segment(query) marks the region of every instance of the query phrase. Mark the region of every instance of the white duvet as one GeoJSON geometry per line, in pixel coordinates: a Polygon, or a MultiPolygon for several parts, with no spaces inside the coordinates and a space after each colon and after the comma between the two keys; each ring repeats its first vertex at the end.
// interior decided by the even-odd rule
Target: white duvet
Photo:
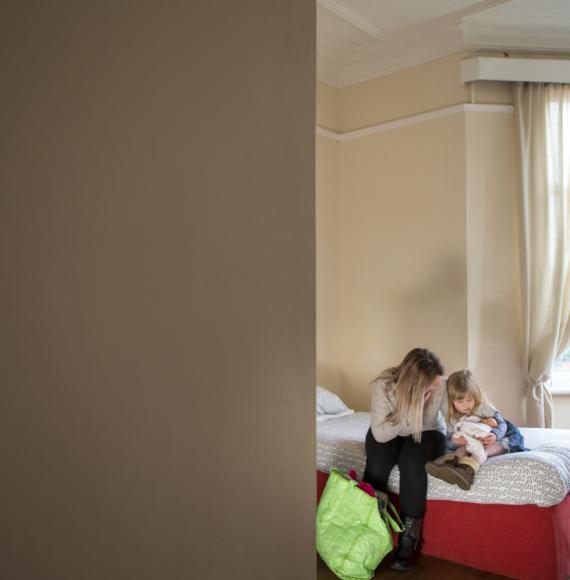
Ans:
{"type": "MultiPolygon", "coordinates": [[[[557,430],[521,428],[529,452],[509,454],[489,459],[481,467],[469,492],[428,475],[428,498],[477,503],[496,504],[534,504],[543,508],[561,502],[570,490],[570,430],[557,430]]],[[[317,424],[317,469],[327,472],[332,466],[346,471],[355,468],[360,479],[363,475],[365,464],[364,440],[370,423],[370,414],[359,412],[317,424]]],[[[388,483],[389,491],[399,493],[399,471],[396,466],[392,471],[388,483]]]]}

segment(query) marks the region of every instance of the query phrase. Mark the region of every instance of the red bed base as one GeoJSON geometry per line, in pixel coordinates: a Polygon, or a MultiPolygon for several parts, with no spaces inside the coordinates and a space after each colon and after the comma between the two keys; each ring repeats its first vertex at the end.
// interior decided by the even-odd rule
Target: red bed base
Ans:
{"type": "MultiPolygon", "coordinates": [[[[561,503],[544,509],[533,505],[476,504],[439,500],[427,500],[423,533],[424,541],[422,553],[452,561],[475,568],[523,580],[565,580],[570,578],[570,494],[561,503]]],[[[317,470],[317,501],[319,500],[329,475],[317,470]]]]}

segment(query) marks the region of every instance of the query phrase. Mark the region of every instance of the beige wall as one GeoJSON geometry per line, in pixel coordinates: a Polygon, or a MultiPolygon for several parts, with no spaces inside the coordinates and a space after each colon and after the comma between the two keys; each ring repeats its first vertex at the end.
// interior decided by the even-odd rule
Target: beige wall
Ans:
{"type": "MultiPolygon", "coordinates": [[[[408,349],[420,345],[430,347],[442,357],[448,371],[470,366],[494,402],[512,419],[524,425],[523,386],[520,370],[520,307],[518,291],[518,247],[515,197],[518,177],[513,113],[460,113],[337,144],[338,205],[338,321],[336,337],[341,378],[340,390],[349,404],[364,411],[369,405],[368,382],[382,369],[399,361],[408,349]]],[[[343,132],[460,103],[513,103],[510,86],[503,83],[479,83],[472,87],[460,84],[459,63],[467,54],[453,56],[344,89],[337,89],[339,130],[343,132]]]]}
{"type": "Polygon", "coordinates": [[[452,55],[345,88],[335,89],[319,82],[317,93],[322,95],[317,101],[317,119],[329,122],[323,126],[331,129],[329,118],[336,119],[338,131],[345,132],[461,103],[512,104],[513,100],[511,85],[507,83],[491,81],[484,81],[471,84],[462,84],[460,78],[460,65],[462,60],[475,56],[474,53],[465,52],[452,55]],[[331,115],[330,111],[334,111],[335,117],[331,115]]]}
{"type": "Polygon", "coordinates": [[[380,78],[361,83],[339,90],[338,94],[339,110],[339,131],[344,132],[431,110],[458,103],[469,102],[469,87],[460,83],[459,70],[459,62],[467,55],[457,54],[421,65],[393,73],[380,78]]]}
{"type": "Polygon", "coordinates": [[[2,494],[0,577],[12,580],[314,578],[314,384],[315,380],[314,143],[314,5],[303,1],[247,0],[238,3],[156,2],[12,2],[3,8],[0,38],[3,88],[0,191],[0,347],[2,494]]]}
{"type": "Polygon", "coordinates": [[[339,91],[335,88],[322,82],[317,81],[316,86],[316,120],[317,126],[323,128],[335,131],[339,131],[339,105],[338,100],[339,91]]]}
{"type": "Polygon", "coordinates": [[[468,288],[468,324],[469,366],[490,398],[508,418],[522,424],[525,418],[523,399],[525,383],[522,373],[522,360],[520,284],[516,199],[519,173],[516,145],[514,113],[471,112],[466,114],[466,169],[468,288]]]}
{"type": "Polygon", "coordinates": [[[451,368],[463,366],[467,360],[466,260],[464,239],[465,215],[464,125],[462,117],[458,115],[394,130],[341,144],[339,174],[339,271],[340,315],[339,342],[343,389],[348,404],[360,410],[369,408],[369,381],[381,370],[398,362],[409,349],[418,346],[433,348],[451,368]]]}
{"type": "Polygon", "coordinates": [[[338,259],[339,255],[338,240],[339,227],[338,204],[338,143],[332,140],[317,136],[316,143],[316,267],[316,287],[317,297],[316,301],[317,369],[317,383],[342,395],[342,382],[338,343],[339,313],[338,278],[338,259]]]}

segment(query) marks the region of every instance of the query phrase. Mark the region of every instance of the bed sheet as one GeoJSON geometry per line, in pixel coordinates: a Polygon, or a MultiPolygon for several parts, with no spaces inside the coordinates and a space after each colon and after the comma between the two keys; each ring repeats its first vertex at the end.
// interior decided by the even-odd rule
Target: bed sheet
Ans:
{"type": "MultiPolygon", "coordinates": [[[[533,504],[542,507],[555,505],[562,501],[570,490],[570,430],[521,428],[529,452],[509,454],[489,459],[480,469],[471,490],[466,491],[428,475],[428,498],[473,503],[518,505],[533,504]]],[[[354,468],[361,479],[365,465],[364,441],[370,422],[370,413],[358,412],[353,414],[317,424],[317,469],[326,472],[335,467],[347,471],[354,468]]],[[[389,491],[399,494],[399,471],[396,466],[391,472],[388,484],[389,491]]]]}

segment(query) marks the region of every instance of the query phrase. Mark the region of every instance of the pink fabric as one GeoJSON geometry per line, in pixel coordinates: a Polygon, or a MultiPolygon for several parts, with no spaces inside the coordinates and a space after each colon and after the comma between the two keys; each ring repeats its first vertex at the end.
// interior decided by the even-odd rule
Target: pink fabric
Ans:
{"type": "MultiPolygon", "coordinates": [[[[358,483],[357,487],[372,497],[376,498],[376,494],[374,488],[367,482],[362,481],[358,483]]],[[[353,469],[349,471],[349,475],[354,481],[358,481],[356,471],[353,469]]]]}

